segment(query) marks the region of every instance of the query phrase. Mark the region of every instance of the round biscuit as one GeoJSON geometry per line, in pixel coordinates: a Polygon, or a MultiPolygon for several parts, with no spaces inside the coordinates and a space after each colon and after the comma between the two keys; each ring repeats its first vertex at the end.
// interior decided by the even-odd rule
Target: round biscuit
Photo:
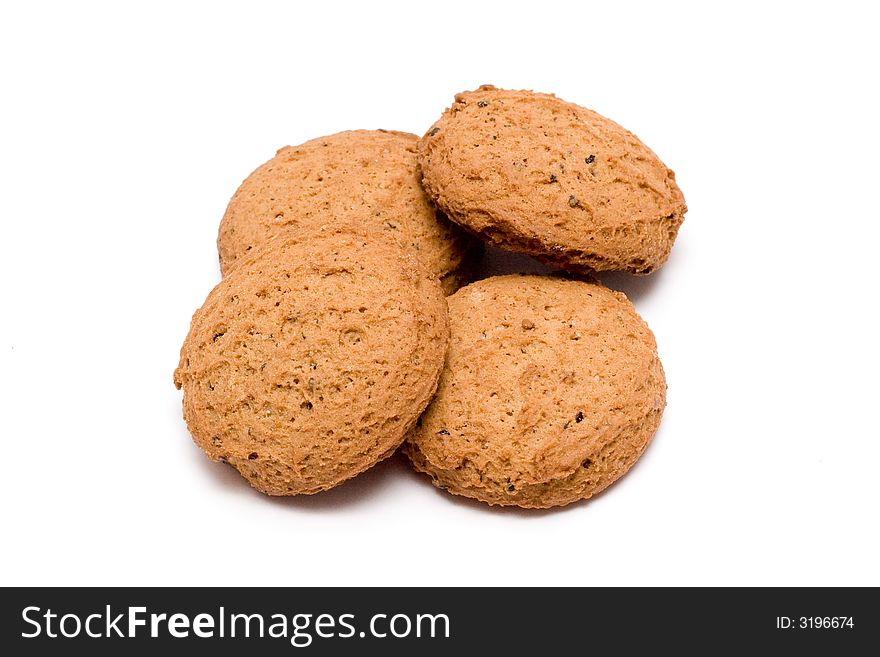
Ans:
{"type": "Polygon", "coordinates": [[[383,241],[371,232],[316,231],[306,235],[279,234],[244,256],[208,296],[203,306],[194,314],[173,380],[183,390],[183,414],[194,440],[210,458],[232,464],[255,488],[270,495],[310,494],[335,486],[392,454],[427,405],[436,388],[448,341],[447,305],[439,282],[422,271],[413,254],[394,242],[383,241]]]}
{"type": "Polygon", "coordinates": [[[687,208],[674,174],[636,136],[605,117],[551,95],[525,91],[508,91],[486,86],[456,95],[454,103],[419,141],[419,157],[425,189],[449,218],[502,249],[529,254],[543,261],[573,272],[620,270],[638,274],[648,274],[666,262],[687,208]]]}
{"type": "Polygon", "coordinates": [[[380,130],[354,130],[319,138],[297,146],[284,147],[270,160],[259,167],[243,182],[230,201],[220,225],[217,240],[221,271],[225,275],[242,255],[282,231],[308,231],[323,226],[335,229],[349,227],[374,229],[381,240],[392,240],[413,249],[425,270],[439,279],[448,294],[467,282],[469,264],[479,249],[477,242],[445,217],[429,199],[421,187],[416,154],[417,136],[408,133],[380,130]]]}
{"type": "Polygon", "coordinates": [[[404,449],[416,469],[429,474],[438,487],[494,505],[542,508],[564,505],[593,496],[622,476],[642,454],[658,427],[665,404],[666,385],[653,334],[624,295],[598,283],[535,275],[508,275],[482,280],[464,287],[448,298],[451,340],[437,394],[407,438],[404,449]]]}

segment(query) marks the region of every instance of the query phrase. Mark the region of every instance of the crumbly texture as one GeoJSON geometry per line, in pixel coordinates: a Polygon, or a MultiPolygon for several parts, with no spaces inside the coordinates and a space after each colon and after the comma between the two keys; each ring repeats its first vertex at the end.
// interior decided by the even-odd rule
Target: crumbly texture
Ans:
{"type": "Polygon", "coordinates": [[[417,136],[403,132],[358,130],[344,132],[280,149],[276,156],[261,166],[244,181],[231,199],[220,225],[218,243],[221,271],[225,276],[240,257],[272,236],[286,230],[302,231],[322,226],[338,228],[367,226],[376,229],[381,240],[391,239],[414,250],[424,269],[439,279],[448,294],[467,282],[467,267],[476,247],[475,240],[449,221],[428,198],[421,186],[417,163],[417,136]]]}
{"type": "Polygon", "coordinates": [[[527,91],[500,90],[488,85],[455,96],[455,102],[427,132],[418,145],[424,188],[451,219],[478,235],[505,249],[529,254],[541,260],[574,272],[620,270],[641,274],[650,273],[666,261],[687,208],[673,172],[633,134],[599,114],[549,95],[527,91]]]}
{"type": "Polygon", "coordinates": [[[486,279],[467,286],[448,298],[451,330],[450,345],[437,394],[403,447],[415,468],[430,475],[438,487],[494,505],[542,508],[564,505],[593,496],[623,475],[641,455],[658,427],[665,404],[666,385],[653,334],[624,295],[596,283],[552,277],[512,275],[486,279]]]}
{"type": "Polygon", "coordinates": [[[174,376],[175,385],[184,390],[183,413],[194,440],[212,459],[232,464],[255,488],[270,495],[312,494],[336,485],[393,453],[435,392],[448,341],[446,301],[438,281],[423,272],[412,254],[393,242],[381,242],[374,233],[319,232],[304,236],[279,235],[244,257],[211,293],[193,317],[174,376]]]}

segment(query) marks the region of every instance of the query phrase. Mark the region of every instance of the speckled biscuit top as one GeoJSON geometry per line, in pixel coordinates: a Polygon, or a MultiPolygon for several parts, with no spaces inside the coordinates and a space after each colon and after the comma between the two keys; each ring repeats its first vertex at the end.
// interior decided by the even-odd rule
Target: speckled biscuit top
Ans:
{"type": "Polygon", "coordinates": [[[196,443],[213,459],[230,463],[259,490],[274,495],[312,493],[336,485],[392,453],[434,394],[449,335],[445,300],[437,280],[424,274],[413,255],[394,242],[384,242],[369,234],[322,232],[296,238],[281,234],[251,252],[217,285],[194,316],[173,379],[184,391],[183,414],[196,443]]]}
{"type": "Polygon", "coordinates": [[[673,174],[635,135],[595,112],[548,95],[529,91],[509,91],[488,86],[456,95],[454,103],[427,132],[418,145],[425,189],[450,218],[502,248],[529,254],[572,271],[613,270],[647,273],[659,267],[667,258],[687,208],[673,174]]]}
{"type": "Polygon", "coordinates": [[[391,239],[414,250],[426,271],[440,279],[448,294],[457,289],[459,269],[475,244],[471,239],[439,212],[421,188],[417,167],[416,136],[402,132],[355,130],[315,139],[298,146],[281,148],[276,156],[261,166],[244,181],[229,203],[219,229],[218,246],[222,272],[227,274],[238,257],[284,229],[307,229],[324,225],[337,228],[347,226],[377,228],[380,239],[391,239]]]}
{"type": "Polygon", "coordinates": [[[545,508],[591,497],[621,476],[636,461],[656,431],[665,402],[666,383],[652,333],[623,294],[594,283],[550,277],[513,275],[490,278],[466,286],[448,299],[451,331],[450,345],[437,394],[408,439],[405,449],[416,468],[431,475],[436,485],[455,493],[493,504],[545,508]]]}

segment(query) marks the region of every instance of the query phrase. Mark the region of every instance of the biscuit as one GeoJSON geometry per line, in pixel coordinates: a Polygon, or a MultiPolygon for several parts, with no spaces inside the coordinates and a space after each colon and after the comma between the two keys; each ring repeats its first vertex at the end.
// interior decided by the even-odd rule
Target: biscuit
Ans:
{"type": "Polygon", "coordinates": [[[538,508],[564,505],[596,495],[625,473],[638,459],[657,429],[665,403],[666,385],[653,334],[624,295],[596,283],[533,275],[509,275],[480,280],[448,297],[451,339],[437,394],[409,435],[403,449],[416,469],[429,474],[437,487],[491,504],[538,508]]]}
{"type": "Polygon", "coordinates": [[[381,240],[391,239],[414,248],[423,267],[440,280],[446,292],[450,293],[466,282],[467,268],[478,246],[474,240],[440,213],[421,188],[417,167],[416,136],[403,132],[358,130],[340,133],[279,150],[276,156],[258,168],[243,182],[230,201],[220,225],[217,243],[222,274],[226,274],[238,258],[270,237],[285,229],[307,229],[324,225],[337,227],[365,225],[380,229],[381,240]]]}
{"type": "Polygon", "coordinates": [[[366,231],[357,234],[324,230],[306,235],[280,234],[246,255],[213,290],[194,315],[174,375],[175,385],[184,390],[183,415],[195,441],[212,459],[230,463],[257,489],[270,495],[312,494],[336,485],[393,453],[435,392],[448,340],[446,301],[438,281],[424,273],[411,252],[366,231]]]}
{"type": "Polygon", "coordinates": [[[634,134],[594,112],[549,95],[527,91],[507,91],[485,85],[474,91],[461,93],[419,142],[419,157],[425,189],[449,218],[503,249],[529,254],[540,260],[574,272],[620,270],[640,274],[650,273],[666,261],[687,208],[673,173],[634,134]]]}

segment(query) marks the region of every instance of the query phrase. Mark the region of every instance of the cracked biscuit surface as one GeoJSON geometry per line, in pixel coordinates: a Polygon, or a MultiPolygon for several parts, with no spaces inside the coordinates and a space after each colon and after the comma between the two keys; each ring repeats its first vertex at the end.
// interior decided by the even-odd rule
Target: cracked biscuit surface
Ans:
{"type": "Polygon", "coordinates": [[[425,271],[439,278],[447,295],[469,280],[480,245],[437,210],[420,185],[420,173],[417,169],[417,136],[408,133],[380,130],[353,130],[315,139],[300,145],[284,147],[270,160],[258,168],[243,182],[230,201],[219,228],[218,247],[221,270],[224,275],[232,269],[238,258],[279,232],[308,230],[322,226],[338,229],[348,227],[374,229],[381,240],[392,240],[414,250],[425,271]]]}
{"type": "Polygon", "coordinates": [[[463,227],[502,248],[531,255],[543,261],[574,272],[621,270],[637,274],[649,273],[665,263],[687,209],[674,175],[637,137],[614,122],[590,110],[541,92],[500,90],[488,85],[456,95],[454,103],[419,141],[419,158],[425,188],[444,213],[463,227]]]}
{"type": "Polygon", "coordinates": [[[436,388],[448,341],[447,308],[438,280],[424,273],[411,252],[370,232],[315,231],[307,235],[280,234],[244,256],[208,296],[203,306],[194,314],[174,376],[176,387],[184,389],[183,413],[194,440],[211,458],[234,466],[256,489],[271,495],[311,494],[334,486],[392,454],[426,406],[436,388]]]}
{"type": "Polygon", "coordinates": [[[542,508],[564,505],[593,496],[622,476],[637,461],[658,427],[665,404],[666,385],[653,334],[624,295],[596,283],[547,276],[513,275],[486,279],[467,286],[448,298],[451,340],[437,394],[408,437],[403,449],[416,469],[430,475],[437,487],[494,505],[542,508]]]}

